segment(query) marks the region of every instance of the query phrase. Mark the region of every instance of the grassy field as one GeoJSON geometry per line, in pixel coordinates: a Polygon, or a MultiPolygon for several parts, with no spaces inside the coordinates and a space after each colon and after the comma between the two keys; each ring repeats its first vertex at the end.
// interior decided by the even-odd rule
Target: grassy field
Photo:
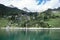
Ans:
{"type": "MultiPolygon", "coordinates": [[[[56,19],[51,19],[47,21],[44,22],[46,22],[50,25],[54,27],[60,27],[60,18],[54,18],[56,19]]],[[[0,27],[4,27],[7,26],[8,22],[8,20],[6,19],[0,18],[0,27]]],[[[16,24],[12,24],[11,26],[16,26],[16,24]]]]}
{"type": "Polygon", "coordinates": [[[4,27],[8,24],[8,20],[3,18],[0,18],[0,27],[4,27]]]}
{"type": "Polygon", "coordinates": [[[60,27],[60,18],[55,18],[57,19],[51,19],[48,21],[44,21],[46,22],[52,26],[53,27],[60,27]]]}
{"type": "Polygon", "coordinates": [[[55,16],[59,16],[59,17],[55,18],[52,18],[47,21],[44,22],[46,22],[52,26],[55,27],[60,27],[60,17],[60,12],[56,13],[54,13],[55,16]]]}

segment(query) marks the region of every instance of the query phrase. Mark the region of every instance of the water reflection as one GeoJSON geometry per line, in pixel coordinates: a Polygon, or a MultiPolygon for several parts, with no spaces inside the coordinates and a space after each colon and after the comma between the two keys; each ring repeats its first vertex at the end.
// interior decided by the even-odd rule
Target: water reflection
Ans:
{"type": "Polygon", "coordinates": [[[0,30],[0,40],[60,40],[60,31],[58,30],[44,30],[43,29],[39,30],[31,31],[33,30],[29,31],[31,30],[24,31],[26,30],[10,30],[8,31],[4,30],[0,30]]]}

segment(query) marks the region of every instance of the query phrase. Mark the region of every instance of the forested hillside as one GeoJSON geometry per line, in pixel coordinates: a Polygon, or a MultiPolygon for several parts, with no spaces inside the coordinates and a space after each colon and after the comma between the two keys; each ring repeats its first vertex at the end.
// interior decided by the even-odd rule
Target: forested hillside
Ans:
{"type": "Polygon", "coordinates": [[[13,8],[8,7],[1,4],[0,5],[0,27],[4,27],[8,26],[15,27],[45,27],[43,28],[48,27],[48,28],[53,27],[59,27],[60,25],[60,8],[56,9],[49,9],[43,12],[27,12],[19,9],[15,7],[13,8]]]}

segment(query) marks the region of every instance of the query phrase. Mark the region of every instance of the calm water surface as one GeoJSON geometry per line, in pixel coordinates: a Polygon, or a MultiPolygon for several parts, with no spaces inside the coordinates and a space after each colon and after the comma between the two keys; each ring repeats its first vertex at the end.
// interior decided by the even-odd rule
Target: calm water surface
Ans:
{"type": "Polygon", "coordinates": [[[40,29],[42,30],[34,30],[36,31],[32,30],[26,30],[28,31],[24,30],[0,30],[0,40],[60,40],[60,30],[46,30],[40,29]]]}

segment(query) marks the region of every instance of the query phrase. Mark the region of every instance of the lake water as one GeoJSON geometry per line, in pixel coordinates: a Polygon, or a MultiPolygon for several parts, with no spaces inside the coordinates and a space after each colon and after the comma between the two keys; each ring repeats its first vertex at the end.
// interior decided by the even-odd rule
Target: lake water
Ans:
{"type": "Polygon", "coordinates": [[[42,29],[38,30],[0,30],[0,40],[60,40],[60,30],[45,30],[42,29]]]}

